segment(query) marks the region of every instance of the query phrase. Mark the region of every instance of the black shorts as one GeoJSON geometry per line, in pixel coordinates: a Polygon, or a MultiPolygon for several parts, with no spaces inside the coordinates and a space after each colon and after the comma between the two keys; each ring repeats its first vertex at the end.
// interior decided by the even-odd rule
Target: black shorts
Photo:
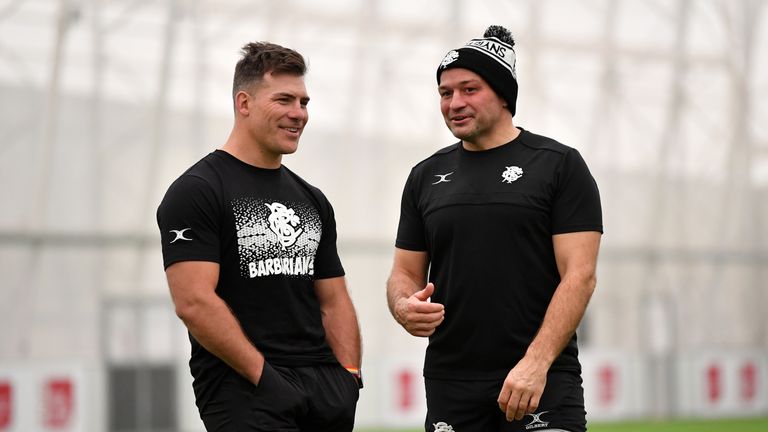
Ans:
{"type": "Polygon", "coordinates": [[[233,371],[225,378],[210,401],[200,408],[200,414],[208,432],[300,431],[327,432],[352,431],[359,390],[356,378],[341,366],[332,364],[293,368],[274,366],[265,363],[264,372],[257,386],[233,371]]]}
{"type": "Polygon", "coordinates": [[[507,421],[497,402],[503,381],[462,381],[425,379],[427,406],[427,415],[425,423],[425,431],[488,432],[526,432],[551,431],[586,432],[586,416],[581,375],[575,372],[559,371],[549,371],[547,382],[537,412],[525,415],[522,420],[507,421]]]}

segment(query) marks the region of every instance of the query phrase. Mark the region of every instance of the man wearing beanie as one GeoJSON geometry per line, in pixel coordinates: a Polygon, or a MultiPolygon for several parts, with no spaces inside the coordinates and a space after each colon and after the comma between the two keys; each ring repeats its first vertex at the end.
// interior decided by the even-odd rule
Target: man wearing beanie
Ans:
{"type": "Polygon", "coordinates": [[[424,367],[427,402],[426,431],[560,431],[581,432],[587,429],[575,331],[595,287],[596,260],[603,227],[598,188],[579,152],[554,140],[514,126],[518,88],[514,39],[504,27],[490,26],[483,36],[447,53],[436,69],[440,108],[446,124],[459,142],[444,148],[413,167],[404,187],[393,268],[386,287],[390,310],[396,321],[414,336],[429,337],[424,367]]]}

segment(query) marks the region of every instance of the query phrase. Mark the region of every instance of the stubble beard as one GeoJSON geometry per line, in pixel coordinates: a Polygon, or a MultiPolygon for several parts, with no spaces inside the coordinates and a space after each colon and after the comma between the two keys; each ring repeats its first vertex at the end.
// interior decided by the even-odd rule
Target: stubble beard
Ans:
{"type": "Polygon", "coordinates": [[[462,128],[454,129],[449,127],[449,129],[454,136],[455,137],[463,141],[473,141],[474,138],[478,136],[479,129],[474,125],[469,128],[462,128]]]}

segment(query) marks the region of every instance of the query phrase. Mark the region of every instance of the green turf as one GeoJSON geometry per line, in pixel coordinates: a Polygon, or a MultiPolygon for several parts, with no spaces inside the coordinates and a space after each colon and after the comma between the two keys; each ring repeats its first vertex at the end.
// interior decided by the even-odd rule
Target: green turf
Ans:
{"type": "Polygon", "coordinates": [[[768,418],[758,418],[756,419],[728,419],[706,420],[670,421],[631,422],[621,423],[596,423],[589,428],[589,432],[768,432],[768,418]]]}
{"type": "MultiPolygon", "coordinates": [[[[588,431],[593,432],[768,432],[768,417],[761,418],[737,419],[693,420],[631,422],[611,423],[590,423],[588,431]]],[[[421,428],[400,429],[368,428],[355,428],[356,432],[424,432],[421,428]]]]}

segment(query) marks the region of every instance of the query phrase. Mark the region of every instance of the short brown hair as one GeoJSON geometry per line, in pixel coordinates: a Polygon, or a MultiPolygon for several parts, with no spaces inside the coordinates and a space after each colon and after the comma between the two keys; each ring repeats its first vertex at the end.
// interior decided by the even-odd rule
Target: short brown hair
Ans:
{"type": "Polygon", "coordinates": [[[242,57],[237,63],[235,69],[232,94],[233,98],[241,90],[261,80],[266,73],[283,73],[303,76],[307,69],[303,56],[294,50],[268,42],[252,42],[245,45],[240,49],[242,57]]]}

